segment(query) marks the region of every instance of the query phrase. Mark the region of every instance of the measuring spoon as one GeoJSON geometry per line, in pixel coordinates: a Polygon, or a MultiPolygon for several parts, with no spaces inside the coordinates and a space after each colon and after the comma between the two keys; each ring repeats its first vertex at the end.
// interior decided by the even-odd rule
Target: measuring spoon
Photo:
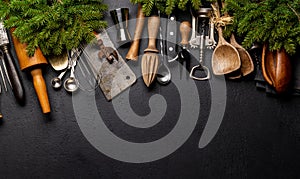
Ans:
{"type": "Polygon", "coordinates": [[[62,80],[61,80],[67,71],[72,67],[72,63],[71,59],[68,58],[68,65],[66,69],[64,71],[60,73],[58,77],[56,77],[52,78],[51,83],[51,84],[54,89],[58,89],[60,88],[62,84],[62,80]]]}
{"type": "Polygon", "coordinates": [[[75,77],[75,73],[74,75],[75,67],[77,62],[75,59],[73,62],[72,60],[72,65],[71,69],[70,76],[69,78],[65,80],[64,85],[64,89],[69,92],[75,92],[79,87],[79,83],[77,79],[75,77]]]}
{"type": "Polygon", "coordinates": [[[61,72],[59,76],[54,78],[51,80],[51,84],[54,89],[56,89],[60,88],[62,84],[61,80],[63,76],[64,76],[68,69],[66,69],[62,72],[61,72]]]}

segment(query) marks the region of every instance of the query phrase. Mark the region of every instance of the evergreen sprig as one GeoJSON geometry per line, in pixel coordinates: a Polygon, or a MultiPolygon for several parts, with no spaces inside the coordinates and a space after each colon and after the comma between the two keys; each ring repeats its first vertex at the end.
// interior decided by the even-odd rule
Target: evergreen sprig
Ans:
{"type": "Polygon", "coordinates": [[[79,46],[80,43],[85,42],[89,42],[94,38],[93,31],[106,27],[107,23],[103,19],[104,11],[107,10],[107,5],[102,4],[102,0],[12,0],[8,1],[4,0],[0,0],[0,15],[1,19],[5,19],[3,24],[8,28],[15,28],[13,34],[23,43],[28,44],[27,48],[27,52],[29,56],[33,55],[37,47],[40,47],[44,55],[51,55],[49,54],[60,55],[66,49],[70,50],[79,46]]]}
{"type": "Polygon", "coordinates": [[[285,48],[288,53],[292,55],[296,52],[296,48],[300,45],[300,19],[299,15],[300,11],[300,0],[259,0],[225,0],[226,7],[225,11],[233,15],[234,17],[234,23],[232,27],[226,28],[227,31],[236,32],[241,36],[245,37],[242,44],[244,47],[249,48],[254,42],[263,43],[268,43],[271,51],[280,49],[285,48]]]}
{"type": "Polygon", "coordinates": [[[150,15],[154,7],[155,7],[163,13],[165,13],[168,15],[170,15],[176,7],[177,7],[182,10],[186,10],[187,7],[189,3],[191,4],[194,9],[199,9],[202,3],[201,4],[201,0],[129,0],[133,3],[142,3],[143,5],[143,12],[148,16],[150,15]]]}

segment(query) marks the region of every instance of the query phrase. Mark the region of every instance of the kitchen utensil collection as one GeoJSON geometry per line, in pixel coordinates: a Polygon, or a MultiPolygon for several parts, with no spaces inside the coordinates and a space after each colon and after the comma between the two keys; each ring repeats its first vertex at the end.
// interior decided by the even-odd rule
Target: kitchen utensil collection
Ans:
{"type": "MultiPolygon", "coordinates": [[[[160,12],[148,17],[148,45],[143,54],[141,64],[142,77],[145,84],[148,88],[156,79],[159,84],[164,85],[168,84],[171,80],[171,73],[167,63],[178,60],[180,71],[180,77],[182,78],[184,68],[190,71],[189,78],[201,81],[210,79],[210,69],[203,64],[205,53],[205,49],[213,50],[211,61],[213,74],[218,75],[224,75],[230,79],[236,79],[248,75],[254,71],[254,65],[250,55],[236,40],[234,34],[231,35],[229,43],[224,39],[222,25],[217,21],[222,19],[220,12],[219,3],[214,3],[211,8],[203,7],[196,11],[191,9],[192,20],[192,24],[188,21],[182,21],[178,27],[181,37],[181,41],[177,45],[177,27],[175,14],[169,15],[166,23],[162,24],[160,12]],[[190,56],[189,45],[192,50],[199,49],[199,64],[190,68],[190,56]],[[159,34],[160,56],[156,44],[158,30],[159,34]],[[218,38],[218,43],[215,39],[215,29],[217,30],[218,38]],[[161,30],[163,25],[165,31],[161,30]],[[166,60],[168,56],[170,60],[166,60]]],[[[100,86],[107,100],[110,100],[133,84],[137,80],[134,74],[115,48],[105,29],[101,34],[96,34],[96,43],[91,43],[84,47],[81,45],[62,55],[49,57],[48,61],[55,71],[60,72],[59,75],[51,80],[51,84],[54,89],[59,89],[63,85],[66,91],[72,93],[80,88],[84,91],[91,91],[100,86]],[[67,71],[70,71],[70,75],[62,84],[62,80],[67,71]],[[75,71],[76,64],[80,69],[75,71]]],[[[0,21],[0,68],[0,76],[2,80],[0,84],[0,92],[7,91],[10,85],[18,102],[23,104],[25,99],[24,88],[8,49],[9,39],[11,36],[19,62],[21,70],[30,72],[33,78],[33,82],[43,113],[49,113],[51,110],[46,87],[41,68],[44,65],[49,64],[38,47],[32,58],[28,56],[26,50],[26,44],[22,44],[14,36],[7,33],[2,22],[0,21]]],[[[264,80],[275,89],[278,94],[282,93],[287,90],[291,80],[291,64],[288,56],[284,50],[273,52],[267,51],[267,45],[264,45],[262,53],[262,74],[256,75],[255,79],[264,80]]],[[[121,45],[131,42],[131,45],[126,56],[126,60],[138,60],[140,41],[142,34],[145,21],[145,16],[142,11],[142,5],[138,3],[138,8],[134,38],[132,39],[128,30],[129,8],[119,8],[109,11],[116,28],[117,42],[121,45]]],[[[260,62],[256,56],[256,67],[258,70],[260,62]]],[[[252,49],[256,49],[255,45],[252,49]]]]}
{"type": "Polygon", "coordinates": [[[75,67],[77,63],[77,59],[79,56],[81,52],[79,49],[72,49],[71,51],[67,53],[68,59],[68,64],[67,68],[58,75],[58,77],[56,77],[51,80],[51,84],[54,89],[59,89],[62,85],[62,79],[66,72],[69,70],[72,71],[69,73],[71,73],[70,77],[64,81],[64,89],[69,92],[73,92],[77,90],[78,88],[78,82],[75,77],[74,74],[75,67]]]}

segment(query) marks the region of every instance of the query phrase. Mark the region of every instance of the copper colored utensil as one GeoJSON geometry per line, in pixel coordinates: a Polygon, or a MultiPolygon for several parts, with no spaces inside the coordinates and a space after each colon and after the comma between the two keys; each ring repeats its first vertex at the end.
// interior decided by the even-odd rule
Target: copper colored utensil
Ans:
{"type": "Polygon", "coordinates": [[[29,71],[31,74],[33,78],[33,82],[35,90],[39,100],[43,113],[49,113],[50,111],[50,106],[48,98],[47,90],[45,82],[43,77],[42,74],[41,66],[47,64],[47,60],[46,59],[43,55],[41,50],[38,47],[35,52],[35,53],[32,57],[28,57],[26,49],[27,45],[26,44],[22,44],[17,38],[12,35],[13,39],[13,41],[18,58],[21,70],[24,71],[29,71]]]}
{"type": "Polygon", "coordinates": [[[263,48],[262,55],[262,69],[263,75],[268,84],[269,84],[275,88],[276,92],[280,94],[281,93],[285,92],[288,88],[290,83],[292,74],[291,71],[292,70],[291,63],[289,57],[284,49],[274,51],[274,52],[268,50],[268,45],[265,44],[263,48]]]}
{"type": "Polygon", "coordinates": [[[145,17],[142,11],[142,6],[139,2],[138,6],[138,10],[136,22],[136,28],[134,34],[134,38],[130,48],[126,56],[126,59],[131,60],[137,61],[138,60],[138,56],[140,40],[142,34],[145,18],[145,17]]]}
{"type": "Polygon", "coordinates": [[[149,35],[148,47],[144,50],[144,54],[142,58],[141,67],[143,79],[147,87],[149,87],[152,82],[153,82],[155,78],[157,73],[159,60],[158,57],[158,51],[156,47],[156,39],[158,32],[158,31],[160,24],[160,18],[155,15],[148,18],[148,37],[149,35]]]}

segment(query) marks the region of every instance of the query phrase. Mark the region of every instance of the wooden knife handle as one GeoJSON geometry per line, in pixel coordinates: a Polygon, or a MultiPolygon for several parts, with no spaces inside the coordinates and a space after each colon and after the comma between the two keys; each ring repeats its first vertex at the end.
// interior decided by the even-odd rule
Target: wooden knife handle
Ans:
{"type": "Polygon", "coordinates": [[[148,39],[149,37],[148,45],[147,49],[144,50],[144,52],[153,52],[158,53],[158,51],[156,47],[156,40],[160,24],[160,17],[156,15],[155,15],[148,17],[148,39]]]}
{"type": "Polygon", "coordinates": [[[40,105],[44,114],[50,112],[50,104],[48,98],[47,90],[46,85],[44,79],[42,75],[42,70],[38,68],[37,69],[33,69],[31,72],[32,78],[33,76],[33,81],[34,87],[40,103],[40,105]]]}
{"type": "Polygon", "coordinates": [[[191,29],[191,25],[190,22],[186,21],[183,21],[180,25],[181,40],[181,44],[184,45],[188,45],[189,43],[189,37],[191,29]]]}
{"type": "Polygon", "coordinates": [[[136,22],[136,26],[134,34],[134,38],[130,48],[126,56],[126,59],[131,60],[135,60],[135,62],[138,58],[138,53],[139,49],[140,39],[142,35],[144,25],[145,17],[143,12],[142,11],[142,6],[140,2],[138,5],[138,9],[136,22]]]}
{"type": "Polygon", "coordinates": [[[19,104],[23,105],[25,102],[25,94],[23,85],[21,81],[20,76],[10,55],[6,46],[4,47],[3,48],[5,56],[8,75],[11,82],[12,88],[12,90],[16,99],[19,104]]]}

